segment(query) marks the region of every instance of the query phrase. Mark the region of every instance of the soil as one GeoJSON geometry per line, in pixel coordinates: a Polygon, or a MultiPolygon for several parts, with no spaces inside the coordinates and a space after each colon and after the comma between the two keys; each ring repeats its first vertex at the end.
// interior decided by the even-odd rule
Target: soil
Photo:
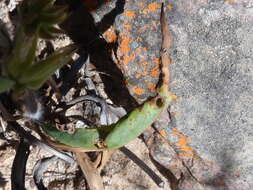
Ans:
{"type": "MultiPolygon", "coordinates": [[[[140,190],[145,189],[160,190],[160,188],[136,165],[121,152],[117,150],[113,155],[101,173],[102,175],[105,190],[140,190]]],[[[70,165],[63,161],[59,160],[57,162],[51,163],[47,170],[44,174],[43,181],[47,186],[49,190],[56,190],[60,189],[73,190],[87,190],[86,184],[81,171],[77,164],[70,165]]],[[[0,181],[0,189],[7,190],[11,190],[11,182],[10,180],[12,163],[15,155],[15,145],[7,145],[3,142],[1,142],[0,151],[0,170],[1,178],[5,181],[0,181]]],[[[33,167],[37,161],[43,158],[53,156],[43,150],[33,147],[27,163],[26,178],[26,186],[27,190],[36,190],[32,174],[33,167]]],[[[127,146],[131,150],[157,173],[159,172],[150,161],[147,148],[141,140],[136,139],[127,146]]],[[[168,184],[164,178],[163,179],[165,182],[165,189],[169,189],[168,184]]]]}

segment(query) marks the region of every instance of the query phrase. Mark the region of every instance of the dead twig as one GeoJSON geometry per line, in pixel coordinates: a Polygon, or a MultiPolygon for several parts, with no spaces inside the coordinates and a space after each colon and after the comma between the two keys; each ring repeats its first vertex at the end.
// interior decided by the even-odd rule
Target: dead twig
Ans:
{"type": "Polygon", "coordinates": [[[169,91],[170,73],[170,65],[172,62],[169,55],[169,49],[171,48],[172,42],[171,34],[168,27],[167,21],[165,17],[164,9],[164,5],[162,2],[160,21],[161,25],[162,41],[161,51],[160,55],[162,67],[162,72],[165,76],[163,78],[163,83],[166,84],[166,91],[169,91]]]}
{"type": "Polygon", "coordinates": [[[102,159],[103,152],[99,152],[96,158],[93,162],[93,164],[94,168],[98,168],[101,163],[102,159]]]}
{"type": "Polygon", "coordinates": [[[108,162],[112,155],[116,150],[106,150],[102,152],[102,155],[101,160],[98,166],[97,165],[97,169],[100,173],[101,171],[105,166],[107,162],[108,162]]]}
{"type": "Polygon", "coordinates": [[[84,153],[75,153],[76,157],[78,163],[81,168],[86,180],[87,180],[88,185],[90,190],[104,190],[103,184],[102,181],[100,174],[99,174],[97,169],[95,168],[93,164],[90,160],[88,156],[84,153]]]}

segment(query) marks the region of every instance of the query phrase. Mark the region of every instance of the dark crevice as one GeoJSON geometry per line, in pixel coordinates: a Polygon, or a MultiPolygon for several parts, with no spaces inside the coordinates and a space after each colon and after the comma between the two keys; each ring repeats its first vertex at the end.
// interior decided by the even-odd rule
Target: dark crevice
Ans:
{"type": "MultiPolygon", "coordinates": [[[[132,110],[133,108],[137,106],[137,102],[130,94],[125,84],[125,79],[122,72],[117,66],[117,65],[112,59],[110,52],[115,51],[115,46],[106,42],[101,36],[100,32],[101,33],[109,28],[114,22],[116,17],[123,12],[124,8],[125,0],[117,0],[114,9],[103,17],[97,25],[89,12],[88,8],[85,7],[81,1],[70,2],[66,0],[64,1],[62,0],[57,3],[64,4],[68,4],[70,7],[70,16],[66,20],[61,26],[75,43],[83,50],[79,52],[88,52],[85,56],[81,54],[79,55],[84,58],[89,57],[90,61],[96,68],[99,73],[105,73],[100,75],[105,87],[105,91],[110,99],[112,100],[115,105],[124,107],[128,111],[132,110]]],[[[81,60],[84,62],[86,60],[81,60]]]]}

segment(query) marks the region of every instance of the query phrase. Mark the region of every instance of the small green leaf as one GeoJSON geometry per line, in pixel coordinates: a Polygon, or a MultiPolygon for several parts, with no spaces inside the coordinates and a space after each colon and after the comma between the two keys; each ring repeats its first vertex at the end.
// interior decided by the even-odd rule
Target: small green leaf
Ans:
{"type": "Polygon", "coordinates": [[[64,32],[64,31],[54,26],[43,26],[45,25],[41,26],[41,27],[39,31],[39,37],[43,39],[54,39],[57,35],[65,33],[64,32]]]}
{"type": "Polygon", "coordinates": [[[6,66],[8,74],[13,78],[17,80],[17,79],[25,70],[31,66],[33,61],[35,57],[36,48],[38,40],[38,36],[36,35],[26,36],[24,32],[23,27],[20,27],[14,42],[15,44],[10,56],[6,63],[6,66]]]}
{"type": "Polygon", "coordinates": [[[50,7],[42,12],[41,12],[40,16],[42,17],[44,16],[48,18],[53,18],[51,17],[55,18],[60,16],[65,13],[68,8],[68,6],[59,6],[55,5],[55,6],[50,7]]]}
{"type": "Polygon", "coordinates": [[[49,29],[47,28],[42,26],[39,31],[39,37],[43,39],[50,40],[55,38],[57,36],[55,35],[47,30],[49,29]]]}
{"type": "Polygon", "coordinates": [[[67,15],[66,11],[68,7],[66,6],[53,6],[42,12],[41,13],[39,16],[39,21],[43,24],[41,25],[51,26],[55,24],[59,24],[63,22],[67,17],[67,15]]]}
{"type": "Polygon", "coordinates": [[[54,34],[64,34],[64,31],[54,26],[49,26],[49,28],[48,26],[46,30],[51,33],[54,34]]]}
{"type": "Polygon", "coordinates": [[[0,93],[1,93],[10,89],[14,86],[15,82],[11,80],[6,78],[0,77],[0,93]]]}
{"type": "Polygon", "coordinates": [[[73,45],[69,45],[69,46],[62,48],[55,52],[44,60],[42,60],[37,63],[33,64],[30,68],[25,71],[19,79],[19,83],[31,88],[39,88],[56,70],[62,67],[62,66],[70,61],[72,57],[71,57],[74,52],[75,52],[76,48],[77,47],[73,45]]]}

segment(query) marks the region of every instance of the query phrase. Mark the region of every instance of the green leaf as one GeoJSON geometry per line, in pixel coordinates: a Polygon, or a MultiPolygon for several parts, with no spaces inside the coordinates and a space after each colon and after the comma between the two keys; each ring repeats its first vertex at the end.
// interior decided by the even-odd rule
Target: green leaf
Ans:
{"type": "Polygon", "coordinates": [[[110,131],[112,126],[106,126],[99,128],[93,128],[79,129],[78,128],[74,134],[69,134],[65,132],[62,132],[58,130],[54,127],[52,125],[48,124],[48,125],[43,126],[43,129],[46,133],[60,142],[71,146],[74,147],[80,147],[84,148],[88,150],[95,150],[99,148],[96,146],[96,142],[103,136],[109,133],[110,131]]]}
{"type": "Polygon", "coordinates": [[[55,52],[44,60],[42,60],[37,63],[33,64],[30,68],[25,71],[19,79],[19,83],[31,88],[39,88],[56,70],[60,68],[71,60],[72,56],[76,49],[76,46],[72,45],[69,45],[69,46],[62,48],[55,52]]]}
{"type": "Polygon", "coordinates": [[[65,13],[68,8],[68,6],[59,6],[55,5],[55,6],[50,7],[42,12],[41,11],[40,17],[50,18],[54,17],[52,18],[56,18],[60,16],[65,13]]]}
{"type": "MultiPolygon", "coordinates": [[[[53,4],[55,0],[26,0],[22,2],[21,7],[21,14],[26,15],[30,13],[38,13],[45,10],[50,7],[54,5],[53,4]]],[[[32,15],[27,15],[30,16],[34,16],[32,15]]]]}
{"type": "Polygon", "coordinates": [[[47,25],[51,24],[49,25],[59,24],[63,22],[68,16],[66,13],[62,13],[62,14],[57,16],[57,17],[50,15],[44,15],[39,18],[39,21],[43,24],[47,25]]]}
{"type": "Polygon", "coordinates": [[[26,36],[24,32],[23,27],[20,27],[17,33],[14,44],[15,44],[10,56],[6,63],[7,72],[10,76],[16,80],[17,80],[20,75],[27,69],[31,66],[35,57],[37,43],[38,41],[38,36],[36,35],[26,36]]]}
{"type": "Polygon", "coordinates": [[[39,37],[43,39],[50,40],[55,38],[56,36],[57,35],[53,35],[55,34],[50,32],[49,33],[48,28],[42,26],[39,31],[39,37]]]}
{"type": "Polygon", "coordinates": [[[125,145],[137,137],[148,127],[154,122],[163,111],[167,109],[172,100],[171,96],[166,96],[165,98],[157,97],[152,99],[140,107],[135,109],[126,116],[121,119],[115,124],[109,126],[105,126],[97,128],[91,128],[79,129],[73,134],[67,134],[69,133],[59,131],[51,126],[44,126],[43,129],[46,133],[58,141],[67,145],[74,147],[79,147],[83,148],[87,150],[115,149],[121,147],[125,145]],[[100,147],[96,146],[99,140],[106,146],[104,147],[100,147]]]}
{"type": "Polygon", "coordinates": [[[11,80],[6,78],[0,77],[0,93],[4,92],[10,89],[14,86],[15,82],[11,80]]]}
{"type": "Polygon", "coordinates": [[[40,30],[39,31],[39,37],[43,39],[54,39],[57,35],[65,33],[64,32],[64,31],[54,26],[41,26],[40,30]]]}
{"type": "MultiPolygon", "coordinates": [[[[42,28],[44,29],[50,26],[52,26],[56,24],[59,24],[65,20],[67,16],[66,12],[67,8],[67,6],[60,6],[54,5],[55,0],[26,0],[22,2],[21,7],[21,12],[20,10],[22,21],[21,19],[23,27],[24,25],[24,30],[27,35],[33,34],[34,32],[38,31],[42,28]]],[[[50,31],[45,32],[49,34],[50,31]]],[[[51,35],[45,35],[48,36],[53,36],[51,35]]]]}

